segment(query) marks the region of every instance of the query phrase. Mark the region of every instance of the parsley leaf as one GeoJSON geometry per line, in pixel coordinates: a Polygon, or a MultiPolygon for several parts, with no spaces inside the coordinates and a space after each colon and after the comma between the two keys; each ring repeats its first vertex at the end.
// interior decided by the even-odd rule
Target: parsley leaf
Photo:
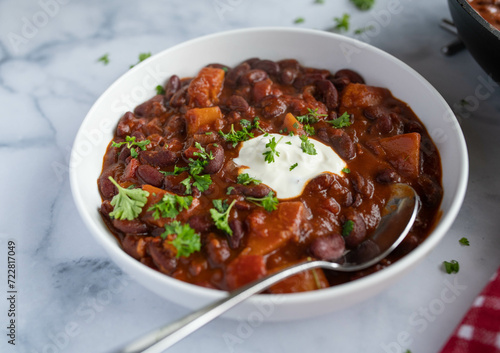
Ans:
{"type": "Polygon", "coordinates": [[[263,207],[266,211],[270,212],[277,209],[277,206],[279,202],[277,198],[277,197],[274,196],[274,192],[270,191],[267,196],[266,196],[262,198],[246,197],[246,199],[254,203],[263,207]]]}
{"type": "Polygon", "coordinates": [[[298,163],[296,163],[292,165],[289,169],[291,171],[297,167],[298,165],[298,163]]]}
{"type": "Polygon", "coordinates": [[[122,220],[132,220],[138,217],[147,201],[147,197],[149,196],[149,192],[141,189],[127,189],[122,187],[109,175],[109,180],[116,186],[118,190],[118,194],[113,197],[110,204],[114,207],[113,211],[108,215],[111,217],[122,220]]]}
{"type": "Polygon", "coordinates": [[[131,155],[133,158],[137,158],[138,154],[136,148],[133,148],[133,146],[138,146],[141,150],[145,151],[146,150],[146,146],[151,143],[151,141],[147,139],[148,140],[136,141],[136,136],[126,136],[126,140],[122,142],[117,143],[113,141],[112,142],[112,147],[118,148],[122,146],[122,145],[126,145],[126,147],[130,149],[131,155]]]}
{"type": "Polygon", "coordinates": [[[185,194],[190,194],[192,193],[191,180],[191,176],[188,176],[188,177],[180,182],[180,184],[184,185],[186,189],[185,192],[185,194]]]}
{"type": "Polygon", "coordinates": [[[300,123],[305,124],[312,124],[318,122],[318,118],[327,116],[327,114],[322,114],[318,113],[318,108],[317,108],[313,110],[311,108],[307,108],[308,112],[307,114],[301,116],[297,116],[295,117],[300,123]]]}
{"type": "Polygon", "coordinates": [[[375,0],[350,0],[359,10],[364,11],[371,9],[375,2],[375,0]]]}
{"type": "Polygon", "coordinates": [[[346,167],[342,169],[342,172],[346,173],[350,173],[352,171],[348,168],[346,167]]]}
{"type": "Polygon", "coordinates": [[[315,0],[314,3],[315,4],[324,4],[324,0],[315,0]]]}
{"type": "Polygon", "coordinates": [[[466,246],[470,246],[470,243],[468,239],[464,237],[462,237],[459,241],[460,244],[466,246]]]}
{"type": "Polygon", "coordinates": [[[315,131],[314,127],[310,126],[312,125],[306,124],[302,126],[304,127],[303,128],[305,132],[309,135],[315,135],[315,131]]]}
{"type": "Polygon", "coordinates": [[[230,235],[233,235],[233,230],[229,227],[228,220],[230,211],[237,199],[234,199],[228,207],[227,202],[220,200],[214,200],[212,201],[215,208],[211,208],[210,211],[211,216],[217,228],[225,232],[230,235]]]}
{"type": "Polygon", "coordinates": [[[294,24],[299,24],[305,22],[305,19],[302,17],[298,17],[300,18],[297,18],[294,20],[294,24]]]}
{"type": "Polygon", "coordinates": [[[313,143],[311,143],[306,135],[301,135],[300,138],[302,142],[301,143],[301,148],[304,153],[311,155],[316,155],[317,153],[313,143]]]}
{"type": "Polygon", "coordinates": [[[241,173],[243,174],[239,174],[237,178],[237,184],[248,185],[252,183],[253,183],[257,185],[261,183],[261,181],[250,176],[249,175],[248,173],[241,173]]]}
{"type": "Polygon", "coordinates": [[[162,200],[161,200],[149,208],[148,211],[154,211],[153,216],[155,220],[159,219],[161,217],[170,218],[174,218],[184,209],[188,210],[192,202],[193,198],[192,196],[185,196],[185,197],[167,193],[163,196],[162,200]]]}
{"type": "Polygon", "coordinates": [[[336,17],[334,18],[335,24],[336,22],[335,29],[336,29],[340,31],[344,30],[347,31],[349,30],[350,20],[350,15],[346,13],[340,18],[336,17]]]}
{"type": "Polygon", "coordinates": [[[231,194],[232,190],[236,189],[232,186],[229,186],[227,189],[226,194],[229,195],[231,194]]]}
{"type": "Polygon", "coordinates": [[[140,53],[138,56],[138,61],[137,63],[130,66],[130,68],[132,68],[143,61],[152,56],[150,52],[147,53],[140,53]]]}
{"type": "Polygon", "coordinates": [[[193,155],[197,156],[204,160],[213,160],[214,158],[211,151],[209,154],[208,154],[198,141],[197,143],[196,141],[195,146],[196,148],[200,150],[200,152],[194,152],[193,155]]]}
{"type": "Polygon", "coordinates": [[[374,26],[370,26],[372,25],[356,29],[355,31],[354,29],[354,34],[358,35],[362,34],[367,31],[370,30],[374,29],[374,26]]]}
{"type": "Polygon", "coordinates": [[[332,126],[336,128],[349,127],[351,124],[350,119],[350,115],[346,112],[344,112],[341,116],[336,119],[330,120],[331,121],[326,121],[327,123],[332,124],[332,126]]]}
{"type": "Polygon", "coordinates": [[[219,130],[219,134],[227,141],[233,143],[233,147],[234,147],[240,142],[249,140],[249,139],[254,137],[254,134],[248,131],[248,126],[244,126],[244,124],[242,124],[242,130],[236,131],[234,129],[234,123],[233,125],[232,123],[230,132],[226,134],[219,130]]]}
{"type": "Polygon", "coordinates": [[[207,191],[212,182],[211,176],[208,174],[204,174],[206,175],[192,175],[195,180],[193,184],[193,186],[197,187],[197,189],[201,192],[207,191]]]}
{"type": "Polygon", "coordinates": [[[280,156],[280,152],[276,151],[276,148],[278,144],[282,139],[284,137],[281,137],[276,143],[275,137],[272,137],[269,141],[265,146],[265,147],[271,149],[268,151],[266,151],[262,154],[265,156],[265,160],[268,164],[269,163],[275,162],[275,154],[277,158],[278,157],[280,156]]]}
{"type": "Polygon", "coordinates": [[[351,220],[347,220],[343,225],[342,232],[342,236],[346,237],[346,236],[350,235],[350,234],[353,230],[354,226],[354,222],[351,220]]]}
{"type": "Polygon", "coordinates": [[[174,169],[175,170],[170,172],[168,171],[161,171],[159,172],[166,176],[169,175],[178,175],[185,171],[189,170],[189,168],[185,167],[177,167],[175,164],[174,169]]]}
{"type": "Polygon", "coordinates": [[[171,244],[177,249],[176,257],[178,258],[182,256],[187,257],[193,253],[200,250],[201,246],[200,235],[193,229],[187,224],[182,224],[178,221],[173,221],[172,223],[165,225],[165,232],[160,235],[164,239],[171,234],[177,234],[176,238],[168,242],[171,244]]]}
{"type": "Polygon", "coordinates": [[[164,86],[158,85],[157,84],[156,89],[157,95],[164,95],[165,93],[165,89],[162,87],[164,86]]]}
{"type": "Polygon", "coordinates": [[[445,261],[443,263],[446,273],[450,274],[453,273],[458,273],[459,271],[459,263],[455,260],[451,260],[451,262],[445,261]]]}
{"type": "Polygon", "coordinates": [[[105,65],[108,65],[109,63],[109,54],[107,53],[105,54],[101,57],[96,61],[101,62],[105,65]]]}

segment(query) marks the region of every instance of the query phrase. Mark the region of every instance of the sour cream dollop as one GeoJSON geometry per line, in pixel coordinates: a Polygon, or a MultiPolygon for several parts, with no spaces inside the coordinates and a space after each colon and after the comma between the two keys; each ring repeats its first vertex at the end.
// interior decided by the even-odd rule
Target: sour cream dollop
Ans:
{"type": "Polygon", "coordinates": [[[283,199],[292,198],[300,195],[308,181],[321,174],[327,172],[342,175],[346,164],[335,152],[332,148],[317,140],[308,138],[309,142],[313,144],[317,154],[311,155],[304,152],[301,147],[302,142],[299,136],[285,136],[278,134],[269,134],[259,136],[242,143],[239,156],[233,160],[241,168],[239,173],[247,173],[252,177],[258,179],[276,191],[278,198],[283,199]],[[275,149],[280,155],[275,157],[275,162],[267,163],[263,153],[271,149],[265,147],[274,136],[276,142],[280,140],[275,149]],[[295,168],[289,170],[296,164],[295,168]]]}

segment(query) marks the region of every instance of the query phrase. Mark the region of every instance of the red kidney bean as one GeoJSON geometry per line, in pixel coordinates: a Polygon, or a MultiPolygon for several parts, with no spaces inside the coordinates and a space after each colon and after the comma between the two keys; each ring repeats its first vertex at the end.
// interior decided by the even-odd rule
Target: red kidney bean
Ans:
{"type": "Polygon", "coordinates": [[[368,107],[363,110],[363,114],[367,119],[372,120],[376,120],[382,117],[387,116],[388,116],[390,112],[385,107],[381,106],[371,106],[369,107],[368,107]]]}
{"type": "Polygon", "coordinates": [[[247,85],[252,85],[256,83],[264,80],[268,78],[268,74],[265,71],[261,70],[256,69],[245,72],[247,73],[241,75],[239,80],[239,84],[244,86],[247,85]]]}
{"type": "Polygon", "coordinates": [[[273,96],[267,96],[259,103],[262,108],[262,117],[268,119],[272,119],[276,117],[285,113],[287,106],[281,98],[273,96]]]}
{"type": "Polygon", "coordinates": [[[196,258],[191,261],[190,262],[188,266],[188,271],[191,276],[195,277],[197,276],[204,270],[208,267],[208,263],[206,259],[205,259],[196,258]]]}
{"type": "Polygon", "coordinates": [[[240,220],[236,219],[232,219],[234,220],[229,221],[229,225],[232,231],[233,231],[233,235],[232,236],[228,236],[227,241],[228,239],[229,247],[233,250],[238,248],[240,245],[240,243],[244,236],[243,224],[240,220]]]}
{"type": "Polygon", "coordinates": [[[267,79],[262,81],[256,82],[252,89],[252,96],[254,103],[258,103],[262,101],[264,98],[272,96],[272,81],[269,79],[267,79]]]}
{"type": "Polygon", "coordinates": [[[323,208],[336,215],[338,215],[341,209],[340,205],[339,204],[335,198],[329,197],[322,202],[322,208],[323,208]]]}
{"type": "Polygon", "coordinates": [[[326,79],[327,75],[323,73],[319,72],[315,72],[313,73],[305,74],[301,76],[298,77],[294,82],[294,87],[298,89],[302,88],[305,86],[312,85],[317,81],[326,79]]]}
{"type": "Polygon", "coordinates": [[[127,220],[113,219],[112,222],[113,226],[120,231],[127,234],[142,234],[146,233],[148,229],[146,224],[141,221],[137,219],[131,220],[127,220]]]}
{"type": "Polygon", "coordinates": [[[359,193],[370,198],[373,196],[374,191],[374,187],[371,181],[364,178],[359,172],[355,171],[354,171],[349,174],[349,177],[352,183],[354,190],[359,193]]]}
{"type": "Polygon", "coordinates": [[[164,178],[164,189],[180,195],[184,195],[186,191],[185,185],[181,184],[181,182],[187,178],[188,178],[189,174],[186,172],[184,172],[178,175],[166,175],[164,178]]]}
{"type": "Polygon", "coordinates": [[[242,97],[237,95],[232,95],[229,100],[229,104],[228,104],[230,109],[233,110],[240,112],[244,112],[248,110],[249,106],[248,102],[242,97]]]}
{"type": "Polygon", "coordinates": [[[245,62],[228,71],[226,75],[225,76],[225,83],[229,86],[236,86],[240,77],[251,69],[250,65],[245,62]]]}
{"type": "Polygon", "coordinates": [[[401,179],[398,173],[393,169],[389,168],[385,168],[378,172],[375,179],[381,184],[388,184],[397,183],[401,181],[401,179]]]}
{"type": "Polygon", "coordinates": [[[98,183],[99,189],[104,199],[110,199],[115,195],[119,192],[118,191],[114,184],[108,179],[109,176],[113,176],[113,172],[111,171],[105,171],[100,177],[98,183]]]}
{"type": "Polygon", "coordinates": [[[348,78],[344,76],[345,77],[340,77],[336,78],[334,77],[330,77],[328,78],[334,85],[337,89],[338,91],[342,91],[350,82],[348,78]]]}
{"type": "Polygon", "coordinates": [[[170,106],[178,108],[186,104],[187,100],[187,95],[188,85],[186,85],[177,90],[175,94],[171,97],[170,102],[170,106]]]}
{"type": "Polygon", "coordinates": [[[420,185],[422,189],[422,193],[419,195],[422,199],[424,205],[431,207],[438,205],[441,200],[443,191],[439,184],[437,183],[427,175],[422,175],[419,181],[419,185],[420,185]]]}
{"type": "Polygon", "coordinates": [[[151,165],[155,167],[165,167],[173,165],[178,161],[177,154],[169,150],[163,149],[157,151],[139,151],[139,159],[142,164],[147,164],[151,165]]]}
{"type": "Polygon", "coordinates": [[[124,138],[129,135],[130,135],[132,131],[134,131],[138,129],[145,123],[145,119],[137,119],[133,113],[131,112],[126,112],[122,117],[118,123],[116,133],[118,137],[124,138]]]}
{"type": "Polygon", "coordinates": [[[415,121],[410,120],[404,123],[404,132],[407,133],[418,132],[416,133],[424,134],[424,130],[423,126],[419,123],[415,121]]]}
{"type": "Polygon", "coordinates": [[[356,153],[354,144],[352,140],[348,134],[341,130],[336,129],[338,132],[330,136],[330,143],[332,146],[342,159],[349,160],[355,157],[356,153]]]}
{"type": "Polygon", "coordinates": [[[292,69],[298,71],[300,70],[300,65],[298,61],[294,59],[283,59],[285,60],[278,61],[278,65],[280,66],[281,70],[288,69],[292,69]]]}
{"type": "Polygon", "coordinates": [[[209,214],[201,214],[197,215],[194,215],[189,218],[188,222],[191,227],[192,228],[197,232],[204,232],[208,231],[213,228],[214,224],[209,214]]]}
{"type": "Polygon", "coordinates": [[[209,260],[212,264],[221,265],[230,257],[231,253],[229,249],[228,242],[224,239],[220,238],[211,233],[208,237],[207,242],[205,248],[207,252],[209,260]]]}
{"type": "Polygon", "coordinates": [[[171,248],[163,246],[161,242],[149,242],[147,245],[147,251],[150,255],[154,263],[159,270],[164,273],[170,275],[177,267],[178,261],[175,254],[175,250],[171,248]]]}
{"type": "Polygon", "coordinates": [[[283,68],[281,72],[281,78],[280,76],[281,82],[285,85],[292,85],[297,77],[299,73],[299,71],[293,68],[283,68]]]}
{"type": "Polygon", "coordinates": [[[204,173],[209,174],[214,174],[216,173],[222,168],[224,160],[224,150],[222,146],[213,144],[209,144],[206,149],[207,153],[212,153],[213,159],[209,160],[208,164],[205,165],[204,169],[204,173]]]}
{"type": "Polygon", "coordinates": [[[165,96],[161,95],[156,95],[156,96],[145,102],[141,104],[134,109],[134,113],[136,116],[149,118],[150,117],[158,116],[164,113],[166,110],[164,103],[165,101],[165,96]]]}
{"type": "Polygon", "coordinates": [[[258,69],[262,70],[266,72],[270,75],[275,76],[279,75],[280,71],[280,67],[276,62],[269,60],[263,60],[256,62],[254,66],[257,70],[258,69]]]}
{"type": "Polygon", "coordinates": [[[344,240],[341,235],[335,233],[325,237],[319,237],[314,239],[310,246],[310,250],[313,256],[321,260],[332,261],[339,258],[344,254],[345,248],[345,244],[344,240]]]}
{"type": "Polygon", "coordinates": [[[136,173],[139,166],[139,162],[138,160],[134,158],[130,158],[128,163],[123,172],[122,177],[123,181],[133,181],[136,177],[136,173]]]}
{"type": "Polygon", "coordinates": [[[182,134],[185,132],[186,128],[186,122],[185,118],[181,116],[176,115],[169,118],[164,129],[165,131],[165,137],[168,139],[172,136],[176,134],[182,134]]]}
{"type": "Polygon", "coordinates": [[[272,190],[272,189],[267,186],[263,184],[248,186],[244,185],[236,184],[232,190],[231,193],[232,195],[237,194],[241,194],[245,196],[248,196],[258,198],[262,198],[268,195],[272,190]]]}
{"type": "Polygon", "coordinates": [[[155,168],[149,165],[140,165],[137,169],[137,175],[139,179],[140,180],[145,184],[149,184],[157,187],[161,187],[163,183],[164,176],[155,168]]]}
{"type": "Polygon", "coordinates": [[[181,82],[178,76],[176,75],[172,75],[167,82],[166,86],[165,87],[165,96],[167,101],[169,102],[175,93],[179,90],[181,86],[181,82]]]}
{"type": "Polygon", "coordinates": [[[324,173],[320,175],[311,180],[307,185],[307,189],[313,192],[319,192],[327,189],[331,186],[334,181],[334,177],[330,174],[328,173],[324,173]]]}
{"type": "Polygon", "coordinates": [[[146,255],[146,243],[143,236],[139,236],[130,234],[127,234],[122,241],[122,246],[125,252],[136,259],[139,260],[146,255]]]}
{"type": "Polygon", "coordinates": [[[337,71],[335,75],[335,78],[346,78],[348,79],[350,83],[360,83],[364,85],[365,81],[361,75],[360,75],[356,72],[352,70],[347,69],[344,69],[337,71]]]}
{"type": "Polygon", "coordinates": [[[393,129],[393,125],[390,116],[384,116],[378,119],[377,118],[376,124],[375,122],[377,128],[381,134],[386,134],[390,133],[393,129]]]}
{"type": "Polygon", "coordinates": [[[345,243],[348,248],[354,248],[360,244],[366,237],[366,225],[362,216],[358,212],[352,211],[347,213],[346,220],[344,224],[350,219],[353,223],[353,227],[352,231],[348,235],[344,237],[345,243]]]}
{"type": "Polygon", "coordinates": [[[101,205],[100,209],[99,210],[105,217],[109,218],[109,212],[110,214],[113,210],[113,207],[110,202],[109,200],[104,200],[101,205]]]}
{"type": "Polygon", "coordinates": [[[127,158],[130,157],[131,153],[130,149],[125,145],[123,145],[119,153],[118,160],[123,163],[126,163],[127,158]]]}
{"type": "Polygon", "coordinates": [[[319,95],[322,99],[328,109],[337,109],[339,102],[338,94],[337,90],[333,84],[333,83],[328,80],[319,80],[315,82],[319,95]]]}
{"type": "Polygon", "coordinates": [[[255,64],[260,61],[260,59],[256,57],[252,58],[245,60],[242,64],[246,63],[247,64],[252,68],[254,68],[255,64]]]}

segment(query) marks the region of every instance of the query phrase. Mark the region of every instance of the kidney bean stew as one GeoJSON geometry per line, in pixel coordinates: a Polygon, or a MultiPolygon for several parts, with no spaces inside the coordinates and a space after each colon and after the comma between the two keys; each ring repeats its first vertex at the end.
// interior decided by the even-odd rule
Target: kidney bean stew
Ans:
{"type": "MultiPolygon", "coordinates": [[[[158,87],[158,94],[125,114],[119,121],[113,140],[107,148],[98,185],[103,200],[100,211],[105,222],[129,255],[146,265],[174,278],[205,287],[231,290],[292,264],[313,259],[334,260],[366,239],[378,225],[392,183],[407,183],[416,190],[423,203],[414,226],[404,241],[392,254],[370,269],[353,273],[337,273],[318,269],[296,275],[270,288],[269,293],[284,293],[314,290],[348,282],[387,267],[419,245],[429,234],[438,218],[442,193],[440,156],[426,129],[407,104],[393,97],[388,89],[369,86],[358,73],[345,69],[332,73],[328,70],[305,67],[292,58],[277,62],[251,58],[232,68],[221,64],[208,64],[193,78],[170,77],[164,87],[158,87]],[[324,172],[309,180],[300,195],[289,199],[278,199],[276,192],[233,162],[245,141],[270,133],[301,137],[302,141],[328,144],[347,164],[340,175],[324,172]]],[[[279,159],[270,140],[267,154],[279,159]]],[[[260,153],[271,169],[273,164],[264,153],[260,153]]]]}
{"type": "Polygon", "coordinates": [[[500,2],[497,0],[468,0],[471,6],[488,22],[493,26],[500,30],[500,2]]]}

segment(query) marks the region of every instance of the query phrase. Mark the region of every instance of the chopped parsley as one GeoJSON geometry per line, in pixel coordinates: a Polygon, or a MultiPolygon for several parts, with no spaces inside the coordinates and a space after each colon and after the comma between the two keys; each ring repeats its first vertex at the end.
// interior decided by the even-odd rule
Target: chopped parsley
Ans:
{"type": "Polygon", "coordinates": [[[455,260],[451,260],[450,262],[446,261],[443,262],[443,263],[446,273],[450,274],[453,273],[458,273],[459,271],[459,263],[455,260]]]}
{"type": "Polygon", "coordinates": [[[304,153],[311,155],[316,155],[317,153],[317,152],[313,143],[311,143],[306,135],[302,135],[301,137],[300,135],[301,142],[301,148],[304,153]]]}
{"type": "Polygon", "coordinates": [[[275,162],[275,156],[278,157],[280,156],[280,152],[277,151],[276,148],[278,144],[282,139],[284,137],[281,137],[276,143],[275,137],[272,137],[269,141],[265,146],[265,147],[270,149],[269,150],[262,153],[264,154],[266,163],[270,163],[275,162]]]}
{"type": "Polygon", "coordinates": [[[189,170],[189,168],[187,167],[177,167],[177,165],[175,165],[174,168],[174,170],[170,172],[168,171],[161,171],[159,172],[166,176],[169,175],[178,175],[185,171],[189,170]]]}
{"type": "Polygon", "coordinates": [[[305,132],[309,135],[315,135],[315,131],[314,127],[310,126],[312,125],[306,124],[302,126],[304,127],[303,128],[305,132]]]}
{"type": "Polygon", "coordinates": [[[182,224],[178,221],[173,221],[172,223],[165,225],[165,232],[160,235],[164,239],[171,234],[177,234],[176,238],[168,242],[171,244],[177,249],[176,257],[188,257],[193,253],[201,249],[201,244],[200,235],[193,229],[187,224],[182,224]]]}
{"type": "Polygon", "coordinates": [[[242,124],[242,130],[236,131],[234,129],[234,123],[233,125],[232,123],[230,132],[226,134],[219,130],[219,134],[228,142],[232,142],[234,148],[240,142],[249,140],[249,139],[254,137],[254,134],[248,131],[249,126],[242,124]]]}
{"type": "Polygon", "coordinates": [[[156,89],[157,95],[164,95],[165,93],[165,89],[162,87],[164,86],[158,85],[157,84],[156,89]]]}
{"type": "Polygon", "coordinates": [[[350,115],[346,112],[344,112],[341,116],[336,119],[331,120],[326,122],[332,125],[332,126],[336,128],[349,127],[351,124],[350,119],[350,115]]]}
{"type": "Polygon", "coordinates": [[[335,24],[336,22],[335,29],[336,29],[340,31],[345,30],[343,31],[347,31],[349,30],[350,22],[350,15],[346,13],[341,17],[340,18],[336,17],[334,18],[335,24]]]}
{"type": "Polygon", "coordinates": [[[188,176],[188,177],[180,182],[180,184],[184,185],[186,189],[185,192],[185,194],[190,194],[192,193],[191,180],[191,176],[188,176]]]}
{"type": "Polygon", "coordinates": [[[314,4],[324,4],[324,0],[314,0],[314,4]]]}
{"type": "Polygon", "coordinates": [[[300,18],[296,18],[294,21],[294,24],[298,24],[306,22],[304,21],[306,20],[302,17],[298,17],[300,18]]]}
{"type": "Polygon", "coordinates": [[[256,179],[248,175],[250,174],[247,173],[241,173],[243,174],[239,174],[237,178],[237,184],[248,185],[252,183],[253,183],[257,185],[261,183],[261,180],[256,179]]]}
{"type": "Polygon", "coordinates": [[[217,199],[212,201],[215,208],[210,209],[210,213],[213,220],[217,228],[225,232],[230,235],[233,235],[233,232],[228,223],[229,215],[231,209],[237,200],[235,198],[229,206],[226,201],[227,200],[222,201],[217,199]]]}
{"type": "Polygon", "coordinates": [[[229,195],[231,194],[232,190],[236,189],[232,186],[229,186],[227,189],[226,194],[229,195]]]}
{"type": "Polygon", "coordinates": [[[250,197],[246,197],[246,199],[254,203],[263,207],[266,211],[270,212],[277,209],[277,206],[279,202],[273,191],[270,191],[265,197],[261,198],[250,197]]]}
{"type": "Polygon", "coordinates": [[[291,171],[297,167],[298,165],[298,163],[296,163],[292,165],[289,169],[291,171]]]}
{"type": "Polygon", "coordinates": [[[195,146],[201,152],[194,152],[193,155],[197,156],[204,160],[213,160],[214,158],[211,152],[209,153],[207,153],[205,149],[204,149],[198,141],[197,143],[196,141],[195,146]]]}
{"type": "Polygon", "coordinates": [[[342,169],[342,172],[346,173],[350,173],[352,171],[348,168],[346,167],[342,169]]]}
{"type": "Polygon", "coordinates": [[[137,63],[130,66],[130,68],[132,68],[143,61],[152,56],[150,52],[147,53],[140,53],[138,56],[138,61],[137,63]]]}
{"type": "Polygon", "coordinates": [[[131,155],[134,159],[138,157],[137,149],[132,146],[136,146],[139,147],[142,151],[146,150],[146,146],[152,142],[150,140],[136,141],[136,137],[134,136],[126,136],[126,141],[117,143],[113,141],[112,142],[112,147],[118,148],[122,146],[122,145],[126,145],[129,150],[130,148],[131,155]]]}
{"type": "Polygon", "coordinates": [[[374,26],[370,26],[372,25],[356,29],[355,31],[354,29],[354,34],[358,35],[362,34],[367,31],[370,30],[374,29],[374,26]]]}
{"type": "Polygon", "coordinates": [[[109,54],[107,53],[105,54],[101,57],[97,59],[97,62],[101,62],[105,65],[108,65],[109,63],[109,54]]]}
{"type": "Polygon", "coordinates": [[[375,2],[375,0],[350,0],[358,9],[362,11],[366,11],[371,9],[375,2]]]}
{"type": "Polygon", "coordinates": [[[460,244],[466,246],[470,246],[470,243],[468,239],[464,237],[462,237],[459,241],[460,244]]]}
{"type": "Polygon", "coordinates": [[[318,118],[321,117],[325,117],[328,115],[326,114],[322,114],[318,113],[318,108],[317,108],[313,110],[311,108],[307,108],[308,112],[307,114],[295,117],[300,123],[305,124],[312,124],[318,122],[318,118]]]}
{"type": "Polygon", "coordinates": [[[109,180],[117,187],[118,193],[111,199],[111,205],[115,208],[109,214],[110,217],[121,220],[132,220],[138,217],[147,201],[147,197],[149,196],[149,192],[146,191],[139,188],[135,189],[123,188],[109,175],[109,180]]]}
{"type": "MultiPolygon", "coordinates": [[[[188,168],[190,176],[182,181],[180,183],[186,187],[185,194],[192,194],[191,180],[194,179],[192,186],[194,186],[201,192],[207,191],[212,182],[211,176],[208,174],[200,175],[203,171],[205,166],[209,163],[209,160],[215,159],[211,152],[207,153],[200,143],[196,142],[195,147],[200,151],[192,154],[200,158],[196,160],[189,158],[189,163],[188,168]]],[[[178,171],[181,171],[181,169],[186,170],[183,168],[179,168],[178,171]]],[[[176,171],[175,166],[174,168],[174,174],[176,171]]]]}
{"type": "Polygon", "coordinates": [[[212,182],[211,176],[208,174],[204,174],[206,175],[193,175],[193,177],[195,181],[192,185],[198,188],[197,189],[201,192],[207,191],[212,182]]]}
{"type": "Polygon", "coordinates": [[[193,198],[192,196],[182,196],[166,193],[161,200],[149,208],[148,211],[154,211],[153,216],[155,220],[159,219],[160,217],[167,218],[174,218],[184,209],[188,210],[191,205],[193,198]]]}
{"type": "Polygon", "coordinates": [[[347,235],[348,237],[353,230],[354,228],[354,221],[350,220],[347,220],[343,225],[342,232],[342,236],[346,237],[347,235]]]}

